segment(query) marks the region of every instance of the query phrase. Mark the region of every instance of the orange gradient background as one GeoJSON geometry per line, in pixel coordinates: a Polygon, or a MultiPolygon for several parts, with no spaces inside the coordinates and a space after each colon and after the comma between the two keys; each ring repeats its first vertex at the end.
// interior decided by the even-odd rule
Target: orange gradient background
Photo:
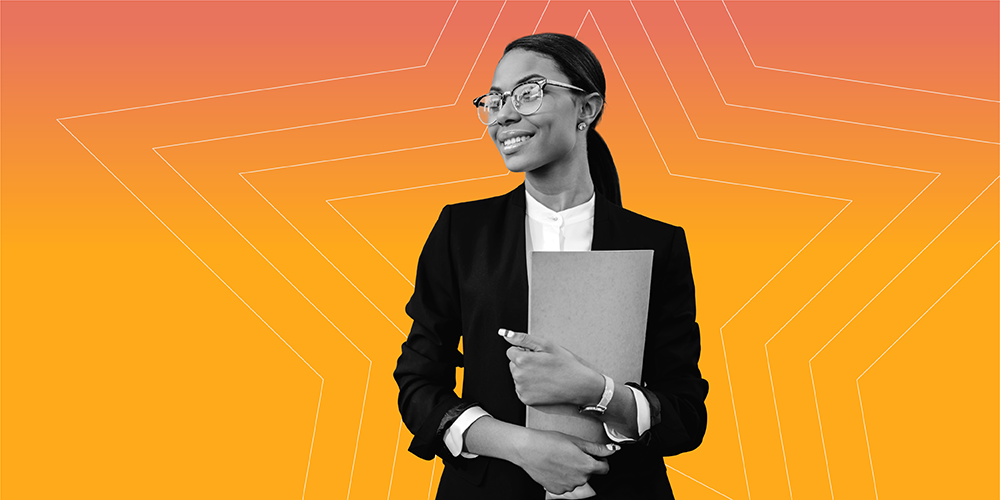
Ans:
{"type": "Polygon", "coordinates": [[[404,313],[419,251],[443,204],[504,194],[523,180],[507,171],[469,103],[487,89],[505,43],[536,30],[575,34],[597,54],[608,77],[607,109],[600,129],[616,158],[626,208],[686,228],[691,253],[702,331],[701,370],[710,384],[708,434],[698,450],[664,460],[678,499],[828,499],[997,498],[1000,461],[998,358],[998,213],[1000,206],[1000,6],[998,2],[511,1],[403,2],[1,2],[2,110],[2,493],[5,498],[427,498],[434,493],[442,464],[422,461],[405,451],[412,436],[400,423],[392,371],[410,322],[404,313]]]}

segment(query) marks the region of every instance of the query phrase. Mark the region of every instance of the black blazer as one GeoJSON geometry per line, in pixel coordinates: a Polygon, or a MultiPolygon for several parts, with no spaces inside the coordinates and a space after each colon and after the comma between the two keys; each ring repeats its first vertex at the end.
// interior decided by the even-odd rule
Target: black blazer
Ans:
{"type": "MultiPolygon", "coordinates": [[[[544,498],[544,490],[519,467],[507,461],[483,456],[472,459],[452,456],[443,443],[443,433],[461,410],[476,403],[497,419],[524,426],[526,406],[517,398],[506,355],[509,344],[495,333],[501,328],[527,332],[528,287],[525,254],[525,194],[523,184],[503,196],[445,206],[419,257],[414,293],[405,310],[414,321],[393,375],[400,387],[399,404],[404,424],[415,435],[408,450],[426,460],[438,455],[445,463],[437,499],[499,499],[544,498]],[[456,366],[464,366],[463,397],[454,394],[456,366]],[[462,337],[464,356],[456,347],[462,337]]],[[[695,449],[701,442],[706,428],[705,400],[709,386],[699,372],[700,336],[695,317],[695,295],[686,240],[681,228],[653,220],[616,206],[597,193],[592,250],[654,249],[654,254],[642,378],[638,383],[651,404],[651,427],[636,443],[628,444],[608,459],[610,474],[591,476],[590,483],[601,499],[673,499],[662,458],[695,449]]]]}

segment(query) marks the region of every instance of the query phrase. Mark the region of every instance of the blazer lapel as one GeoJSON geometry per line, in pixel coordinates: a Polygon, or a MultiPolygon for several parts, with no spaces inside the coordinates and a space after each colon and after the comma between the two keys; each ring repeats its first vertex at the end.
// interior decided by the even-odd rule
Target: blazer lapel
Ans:
{"type": "Polygon", "coordinates": [[[503,300],[503,313],[501,317],[504,322],[503,327],[513,329],[517,331],[527,332],[528,322],[528,286],[526,259],[525,217],[525,188],[523,183],[507,194],[507,207],[506,220],[504,226],[503,244],[507,247],[505,253],[512,261],[512,275],[509,282],[509,296],[503,300]]]}
{"type": "Polygon", "coordinates": [[[613,207],[609,201],[600,193],[596,191],[595,196],[595,214],[591,250],[614,250],[615,239],[611,222],[610,212],[613,207]]]}

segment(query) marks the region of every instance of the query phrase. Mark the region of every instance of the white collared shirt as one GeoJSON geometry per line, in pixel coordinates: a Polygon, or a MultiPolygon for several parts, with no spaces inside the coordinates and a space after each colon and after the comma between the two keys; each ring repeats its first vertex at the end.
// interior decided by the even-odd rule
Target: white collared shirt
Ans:
{"type": "MultiPolygon", "coordinates": [[[[526,260],[529,284],[530,284],[531,256],[532,251],[590,251],[592,245],[596,199],[596,194],[582,204],[557,212],[553,211],[532,197],[525,188],[526,206],[525,225],[526,247],[526,260]]],[[[465,431],[479,418],[490,414],[477,405],[466,410],[456,419],[445,433],[444,442],[453,456],[462,456],[466,458],[475,458],[479,455],[463,452],[465,431]]],[[[629,386],[634,395],[637,409],[638,431],[640,435],[650,428],[650,415],[649,404],[642,392],[629,386]]],[[[609,438],[616,442],[628,442],[633,440],[613,430],[605,422],[604,427],[609,438]]]]}

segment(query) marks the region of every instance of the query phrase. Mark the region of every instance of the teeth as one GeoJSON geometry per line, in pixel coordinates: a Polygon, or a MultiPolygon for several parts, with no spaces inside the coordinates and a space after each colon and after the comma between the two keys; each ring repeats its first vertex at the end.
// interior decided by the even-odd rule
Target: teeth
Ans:
{"type": "Polygon", "coordinates": [[[518,136],[513,138],[503,141],[503,145],[507,147],[524,141],[528,139],[530,136],[518,136]]]}

